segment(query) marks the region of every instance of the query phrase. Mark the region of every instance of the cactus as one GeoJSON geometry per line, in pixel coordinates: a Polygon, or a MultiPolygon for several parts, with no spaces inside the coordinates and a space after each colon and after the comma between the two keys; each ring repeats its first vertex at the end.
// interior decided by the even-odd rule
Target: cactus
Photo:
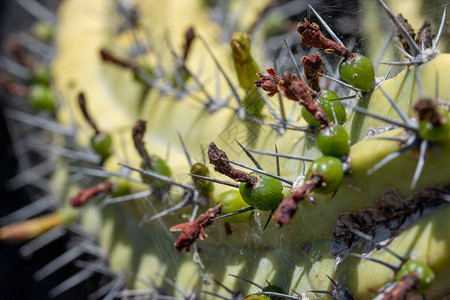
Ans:
{"type": "MultiPolygon", "coordinates": [[[[74,162],[63,161],[53,177],[63,212],[73,218],[74,210],[66,207],[69,202],[77,204],[78,221],[98,240],[114,272],[130,272],[124,291],[146,288],[148,297],[157,293],[178,297],[221,298],[327,298],[370,299],[376,297],[397,299],[417,291],[431,298],[442,297],[450,291],[449,225],[447,221],[449,190],[450,140],[447,78],[450,74],[450,54],[438,53],[435,46],[440,34],[422,49],[420,44],[432,39],[421,30],[418,44],[403,32],[404,56],[396,75],[373,78],[372,64],[367,57],[350,52],[336,36],[336,42],[326,38],[326,24],[299,20],[295,44],[326,50],[320,55],[303,57],[307,85],[300,76],[280,69],[262,58],[263,41],[252,41],[248,33],[233,33],[230,45],[217,38],[222,29],[208,18],[208,5],[201,1],[152,1],[129,7],[120,1],[93,1],[68,0],[61,4],[55,38],[58,53],[52,65],[53,87],[61,99],[56,115],[58,123],[80,127],[75,138],[80,149],[97,157],[96,162],[83,164],[80,169],[100,174],[103,179],[91,178],[81,185],[68,184],[74,162]],[[341,81],[333,88],[342,99],[323,96],[321,86],[334,80],[330,66],[324,66],[330,76],[323,75],[322,56],[333,62],[335,55],[343,57],[342,62],[333,66],[347,83],[341,81]],[[107,156],[90,146],[91,139],[101,134],[98,127],[109,134],[107,156]],[[220,199],[238,190],[249,208],[241,201],[223,209],[220,199]],[[419,276],[426,271],[405,271],[404,266],[426,266],[427,279],[419,276]],[[227,219],[226,213],[244,208],[242,218],[227,219]],[[343,107],[335,101],[346,100],[347,117],[342,118],[343,107]],[[134,54],[141,42],[147,46],[145,51],[134,54]],[[97,28],[102,34],[88,35],[89,28],[97,28]],[[108,11],[111,15],[98,18],[98,11],[108,11]],[[292,105],[291,117],[284,109],[292,105]],[[268,76],[259,66],[268,69],[268,76]]],[[[246,13],[239,16],[237,28],[259,28],[261,36],[274,30],[257,24],[259,1],[245,1],[246,13]]],[[[237,14],[243,2],[233,0],[228,7],[237,14]]],[[[0,236],[9,236],[10,227],[1,227],[0,236]]],[[[55,146],[66,141],[55,139],[55,146]]]]}

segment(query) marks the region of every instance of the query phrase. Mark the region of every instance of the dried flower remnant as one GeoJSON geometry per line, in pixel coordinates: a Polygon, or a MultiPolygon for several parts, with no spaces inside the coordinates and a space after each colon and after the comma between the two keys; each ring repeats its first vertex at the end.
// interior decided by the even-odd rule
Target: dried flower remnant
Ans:
{"type": "Polygon", "coordinates": [[[269,93],[267,95],[271,97],[278,93],[278,84],[279,82],[282,78],[276,75],[274,69],[266,69],[269,75],[264,75],[260,73],[257,73],[258,77],[262,78],[259,80],[255,80],[255,85],[264,89],[264,90],[269,93]]]}
{"type": "Polygon", "coordinates": [[[80,92],[78,96],[78,103],[80,108],[82,112],[84,117],[89,124],[95,132],[95,135],[97,135],[101,133],[92,117],[91,116],[87,108],[86,103],[86,98],[83,92],[80,92]]]}
{"type": "Polygon", "coordinates": [[[245,172],[234,168],[231,165],[227,160],[229,160],[225,152],[221,150],[212,142],[209,146],[208,151],[208,155],[210,163],[214,165],[214,170],[238,182],[242,182],[247,184],[253,186],[258,179],[254,176],[252,176],[245,172]]]}
{"type": "Polygon", "coordinates": [[[195,32],[194,27],[190,26],[185,33],[183,48],[183,60],[186,61],[188,57],[190,52],[191,52],[192,44],[196,37],[196,33],[195,32]]]}
{"type": "Polygon", "coordinates": [[[199,238],[203,240],[207,237],[206,233],[204,231],[205,228],[212,223],[211,219],[218,216],[221,212],[221,205],[219,204],[212,208],[208,209],[205,213],[201,215],[195,220],[191,222],[182,223],[174,226],[170,228],[170,232],[182,231],[179,237],[174,244],[175,249],[181,252],[184,248],[188,252],[191,245],[199,238]]]}
{"type": "Polygon", "coordinates": [[[104,48],[100,50],[100,54],[103,61],[111,63],[121,67],[130,69],[136,72],[138,68],[138,66],[134,64],[131,60],[123,59],[116,56],[110,51],[104,48]]]}
{"type": "Polygon", "coordinates": [[[69,202],[70,202],[71,206],[76,207],[84,206],[87,202],[95,196],[101,193],[107,193],[111,192],[113,188],[113,184],[109,181],[105,181],[98,184],[97,185],[87,189],[83,189],[79,191],[77,195],[71,198],[69,202]]]}
{"type": "Polygon", "coordinates": [[[431,48],[432,46],[432,42],[433,36],[431,32],[431,24],[429,20],[425,20],[423,24],[419,30],[415,40],[416,44],[420,47],[422,47],[422,43],[424,49],[431,48]]]}
{"type": "Polygon", "coordinates": [[[138,120],[133,127],[132,131],[132,135],[136,150],[143,160],[143,166],[144,168],[148,168],[150,169],[153,164],[153,160],[149,155],[145,147],[145,143],[144,143],[143,139],[146,129],[146,121],[140,120],[138,120]]]}
{"type": "Polygon", "coordinates": [[[286,71],[283,75],[282,80],[279,81],[278,88],[282,95],[291,100],[299,102],[299,104],[303,105],[308,112],[317,120],[319,121],[322,127],[328,126],[329,122],[326,114],[323,109],[319,106],[318,102],[313,100],[313,95],[316,96],[316,92],[312,90],[294,74],[286,71]]]}
{"type": "Polygon", "coordinates": [[[313,175],[299,187],[292,190],[292,194],[284,199],[279,205],[276,211],[274,219],[275,221],[280,227],[285,224],[288,224],[293,216],[296,212],[298,208],[298,203],[306,199],[306,198],[312,190],[322,185],[323,179],[320,175],[313,175]]]}
{"type": "Polygon", "coordinates": [[[303,57],[302,60],[304,66],[305,76],[308,84],[311,88],[312,89],[317,92],[320,92],[319,80],[320,76],[319,73],[325,74],[326,73],[322,68],[323,61],[320,53],[317,53],[312,55],[303,57]]]}
{"type": "MultiPolygon", "coordinates": [[[[414,30],[410,24],[409,24],[407,19],[405,19],[401,13],[397,15],[397,18],[414,41],[415,35],[415,34],[414,30]]],[[[410,48],[405,38],[404,36],[403,38],[403,34],[398,28],[397,30],[397,35],[400,41],[403,46],[404,50],[411,55],[412,55],[411,49],[410,48]]]]}
{"type": "Polygon", "coordinates": [[[330,53],[346,58],[350,57],[351,55],[350,51],[344,46],[336,42],[325,37],[321,31],[319,25],[315,23],[311,23],[306,19],[304,19],[304,22],[299,22],[297,25],[297,30],[302,37],[302,43],[310,47],[314,47],[319,49],[323,49],[325,52],[330,53]]]}
{"type": "Polygon", "coordinates": [[[447,123],[447,119],[443,114],[439,112],[438,107],[438,102],[432,99],[428,98],[422,98],[417,101],[414,106],[415,111],[418,113],[418,117],[419,121],[427,121],[433,125],[433,127],[437,127],[446,123],[447,123]]]}

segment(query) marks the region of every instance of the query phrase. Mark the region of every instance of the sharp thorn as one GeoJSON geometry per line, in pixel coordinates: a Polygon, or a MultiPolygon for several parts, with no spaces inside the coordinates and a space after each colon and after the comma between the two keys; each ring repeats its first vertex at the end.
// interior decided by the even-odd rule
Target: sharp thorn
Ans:
{"type": "Polygon", "coordinates": [[[395,109],[397,113],[401,118],[405,124],[407,124],[411,123],[408,117],[401,109],[398,105],[387,93],[381,86],[380,89],[383,94],[390,103],[393,108],[395,109]]]}
{"type": "Polygon", "coordinates": [[[350,255],[356,257],[367,260],[377,263],[378,263],[387,267],[394,271],[395,273],[399,271],[400,266],[396,266],[378,259],[354,253],[350,253],[350,255]]]}
{"type": "Polygon", "coordinates": [[[188,190],[194,191],[196,189],[192,186],[188,185],[177,182],[169,177],[162,175],[152,171],[135,168],[125,164],[119,162],[118,164],[121,166],[126,168],[140,173],[158,180],[168,184],[176,185],[188,190]]]}
{"type": "Polygon", "coordinates": [[[236,188],[239,188],[239,184],[232,182],[225,181],[208,177],[194,174],[190,173],[189,172],[189,176],[190,176],[201,179],[207,180],[212,182],[229,186],[236,188]]]}
{"type": "Polygon", "coordinates": [[[332,77],[322,73],[318,73],[319,75],[329,79],[337,83],[341,84],[341,85],[350,89],[354,91],[359,92],[360,90],[347,83],[344,82],[338,79],[336,79],[332,77]]]}
{"type": "Polygon", "coordinates": [[[266,222],[263,228],[263,231],[266,229],[275,211],[275,209],[272,209],[270,212],[266,222]]]}
{"type": "Polygon", "coordinates": [[[403,33],[401,34],[408,44],[408,45],[414,56],[416,56],[421,52],[417,45],[412,38],[408,33],[404,27],[389,8],[384,2],[383,0],[377,0],[380,4],[387,14],[387,15],[391,20],[397,28],[399,30],[403,33]]]}
{"type": "Polygon", "coordinates": [[[259,170],[263,170],[263,169],[259,163],[252,154],[248,151],[246,147],[244,147],[236,138],[235,140],[238,144],[240,147],[250,159],[255,165],[259,170]]]}
{"type": "Polygon", "coordinates": [[[183,139],[180,133],[181,132],[178,132],[178,136],[184,152],[190,167],[192,167],[192,165],[193,165],[188,151],[186,147],[183,139]]]}
{"type": "Polygon", "coordinates": [[[274,178],[284,182],[287,183],[292,186],[293,185],[293,181],[287,179],[265,171],[255,168],[233,161],[225,159],[223,159],[223,160],[235,165],[251,170],[274,178]]]}
{"type": "MultiPolygon", "coordinates": [[[[280,165],[279,156],[276,156],[276,161],[277,175],[280,176],[281,176],[281,172],[280,165]]],[[[275,153],[278,154],[278,149],[276,143],[275,146],[275,153]]]]}
{"type": "Polygon", "coordinates": [[[419,93],[419,97],[422,98],[424,97],[424,94],[421,80],[418,68],[416,66],[415,70],[414,70],[417,83],[417,85],[419,93]]]}
{"type": "Polygon", "coordinates": [[[205,48],[213,60],[216,66],[227,82],[231,90],[233,95],[235,98],[237,102],[239,107],[241,108],[243,107],[241,98],[239,96],[233,84],[223,68],[222,67],[217,59],[209,46],[202,36],[198,35],[198,37],[203,44],[204,44],[205,48]]]}
{"type": "Polygon", "coordinates": [[[222,219],[239,214],[249,211],[254,210],[255,208],[251,206],[247,207],[246,207],[234,212],[219,216],[211,219],[211,221],[214,221],[222,219]]]}
{"type": "Polygon", "coordinates": [[[360,107],[356,106],[352,109],[357,112],[382,121],[408,129],[417,133],[418,129],[417,125],[410,123],[405,124],[405,123],[379,115],[360,107]]]}
{"type": "Polygon", "coordinates": [[[280,293],[272,292],[261,292],[258,294],[262,294],[270,296],[279,297],[286,299],[299,300],[299,298],[297,297],[284,294],[280,293]]]}
{"type": "Polygon", "coordinates": [[[391,161],[396,158],[409,149],[412,148],[412,145],[407,145],[395,152],[391,153],[385,157],[381,160],[375,165],[367,171],[367,174],[370,175],[372,174],[383,166],[390,162],[391,161]]]}
{"type": "Polygon", "coordinates": [[[286,158],[291,159],[301,160],[306,161],[310,161],[310,162],[314,161],[314,159],[302,156],[293,155],[274,152],[263,151],[254,149],[248,149],[248,151],[253,153],[271,156],[286,158]]]}
{"type": "Polygon", "coordinates": [[[414,189],[419,179],[425,164],[425,158],[428,148],[429,144],[427,140],[422,140],[421,144],[420,145],[420,153],[417,165],[410,188],[412,190],[414,189]]]}
{"type": "Polygon", "coordinates": [[[387,80],[392,71],[393,67],[394,66],[390,66],[387,73],[386,74],[384,78],[384,80],[387,80]]]}
{"type": "Polygon", "coordinates": [[[295,60],[295,58],[288,44],[287,43],[286,38],[283,38],[284,43],[288,51],[291,61],[294,66],[298,77],[301,78],[301,73],[299,68],[295,60]]]}
{"type": "Polygon", "coordinates": [[[239,275],[228,274],[228,275],[236,278],[243,281],[253,285],[257,287],[262,290],[264,288],[260,285],[259,285],[252,281],[248,279],[238,276],[239,275]]]}
{"type": "Polygon", "coordinates": [[[308,7],[314,14],[316,16],[327,31],[332,37],[336,42],[344,46],[345,46],[343,43],[337,36],[323,19],[311,5],[308,5],[308,7]]]}
{"type": "Polygon", "coordinates": [[[446,14],[447,6],[444,6],[444,10],[441,21],[439,29],[435,39],[433,41],[433,50],[436,50],[440,40],[442,32],[443,32],[444,24],[445,24],[446,14]]]}

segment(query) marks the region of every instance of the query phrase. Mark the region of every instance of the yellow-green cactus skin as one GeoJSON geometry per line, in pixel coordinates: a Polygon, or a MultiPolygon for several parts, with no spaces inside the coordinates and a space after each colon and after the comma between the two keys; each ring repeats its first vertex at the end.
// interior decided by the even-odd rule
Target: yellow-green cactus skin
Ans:
{"type": "MultiPolygon", "coordinates": [[[[212,141],[234,161],[254,166],[235,140],[253,149],[273,152],[276,146],[279,153],[309,157],[311,161],[323,156],[315,143],[315,129],[300,131],[266,124],[281,124],[271,112],[283,109],[277,97],[269,98],[253,83],[265,69],[274,68],[273,62],[264,59],[262,35],[273,29],[262,26],[252,37],[246,31],[257,21],[263,8],[271,1],[229,1],[230,14],[236,14],[236,32],[226,42],[221,39],[222,27],[210,19],[210,11],[204,1],[138,1],[139,21],[132,29],[118,32],[117,28],[126,21],[116,8],[118,1],[65,0],[58,9],[59,22],[55,32],[57,56],[52,65],[54,87],[62,100],[57,113],[60,123],[79,126],[78,142],[88,148],[89,128],[75,104],[78,93],[83,90],[99,127],[112,135],[113,155],[104,162],[104,170],[118,173],[124,165],[139,168],[140,158],[134,148],[131,129],[138,118],[147,121],[145,143],[151,153],[164,159],[171,171],[171,180],[193,187],[190,175],[191,165],[200,162],[209,168],[210,177],[231,181],[215,171],[203,153],[212,141]],[[132,70],[102,61],[100,51],[106,47],[119,57],[129,59],[129,51],[136,41],[147,41],[150,50],[132,59],[138,65],[149,65],[152,70],[150,77],[155,84],[141,100],[143,81],[136,81],[132,70]],[[197,34],[185,63],[193,75],[185,81],[187,92],[170,84],[178,66],[171,52],[181,53],[184,33],[191,25],[197,34]],[[185,151],[189,152],[190,162],[186,159],[185,151]]],[[[331,291],[334,287],[328,276],[347,288],[355,299],[371,299],[396,277],[393,270],[372,261],[349,256],[349,252],[362,253],[354,244],[335,252],[337,224],[350,214],[357,215],[392,203],[386,199],[389,190],[399,204],[409,200],[414,209],[422,205],[414,199],[433,188],[449,197],[450,171],[450,136],[428,144],[424,154],[416,144],[403,151],[406,141],[414,136],[416,131],[400,126],[368,137],[367,133],[388,126],[388,122],[371,117],[347,108],[347,121],[343,124],[351,140],[350,151],[344,165],[344,179],[335,193],[313,194],[314,202],[303,200],[288,226],[278,228],[273,221],[263,230],[269,213],[255,209],[250,217],[225,225],[226,219],[215,221],[205,229],[208,238],[196,242],[189,253],[175,251],[173,244],[179,235],[168,231],[171,227],[189,221],[196,205],[188,204],[160,218],[149,221],[151,217],[184,201],[184,188],[172,184],[166,198],[159,194],[122,203],[112,203],[101,209],[97,202],[90,203],[79,211],[81,224],[98,239],[108,258],[112,270],[119,272],[124,270],[137,275],[127,280],[128,288],[148,288],[138,277],[178,298],[197,292],[202,299],[214,298],[203,291],[230,297],[225,288],[213,283],[215,279],[228,288],[246,295],[261,292],[259,288],[229,275],[237,275],[261,286],[277,285],[289,296],[292,290],[305,294],[311,299],[327,299],[330,295],[313,291],[331,291]],[[389,155],[399,151],[403,153],[378,169],[377,164],[389,155]],[[412,184],[417,165],[425,156],[425,164],[417,181],[412,184]],[[173,281],[177,288],[170,285],[166,279],[173,281]]],[[[376,78],[375,89],[358,92],[356,107],[401,123],[401,118],[384,94],[388,94],[408,118],[416,118],[415,103],[421,98],[437,99],[444,107],[449,100],[450,54],[440,53],[419,65],[396,67],[396,75],[388,79],[376,78]]],[[[429,299],[439,298],[450,292],[450,207],[442,201],[429,213],[426,200],[423,204],[425,213],[400,230],[390,230],[386,237],[391,250],[404,257],[419,260],[431,268],[436,276],[433,286],[424,292],[429,299]]],[[[279,158],[280,176],[298,184],[312,162],[279,158]]],[[[234,188],[214,183],[197,216],[215,205],[214,197],[234,188]]],[[[56,189],[63,202],[75,194],[74,188],[61,184],[66,172],[63,167],[55,175],[56,189]]],[[[277,159],[273,156],[253,154],[265,171],[277,174],[277,159]]],[[[382,248],[368,252],[368,256],[399,266],[399,260],[382,248]]],[[[137,172],[131,172],[130,194],[148,190],[137,172]]],[[[301,117],[301,106],[295,104],[289,127],[306,127],[306,122],[301,117]]],[[[383,211],[387,224],[392,224],[402,218],[383,211]]],[[[289,185],[283,182],[285,196],[291,193],[289,185]]],[[[292,107],[292,102],[282,97],[286,109],[292,107]]],[[[413,218],[411,210],[405,213],[404,219],[413,218]]],[[[386,224],[379,220],[373,225],[386,224]]],[[[280,77],[284,70],[276,70],[280,77]]]]}

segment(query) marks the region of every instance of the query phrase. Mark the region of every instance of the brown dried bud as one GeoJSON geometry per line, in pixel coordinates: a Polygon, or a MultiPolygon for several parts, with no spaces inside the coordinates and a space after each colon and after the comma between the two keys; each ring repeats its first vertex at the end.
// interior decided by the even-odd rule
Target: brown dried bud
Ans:
{"type": "MultiPolygon", "coordinates": [[[[408,20],[404,18],[402,14],[401,13],[397,15],[397,18],[414,41],[415,35],[415,34],[414,30],[410,24],[409,25],[408,20]]],[[[399,30],[397,28],[397,35],[400,41],[403,46],[404,50],[408,53],[412,55],[411,49],[410,48],[406,40],[403,36],[403,33],[399,30]]]]}
{"type": "Polygon", "coordinates": [[[204,230],[207,226],[211,224],[211,219],[217,216],[221,213],[221,204],[219,204],[212,208],[208,209],[205,213],[201,215],[195,220],[191,222],[182,223],[174,226],[170,228],[170,232],[182,231],[179,237],[174,244],[175,250],[182,251],[185,247],[188,253],[191,245],[199,238],[204,240],[207,236],[204,230]]]}
{"type": "Polygon", "coordinates": [[[302,61],[304,66],[305,76],[309,86],[314,90],[320,93],[319,78],[320,77],[319,73],[323,73],[324,74],[326,73],[322,68],[323,61],[320,53],[317,53],[310,56],[303,56],[302,61]]]}
{"type": "Polygon", "coordinates": [[[84,205],[93,197],[101,193],[107,193],[111,192],[113,188],[113,184],[108,181],[104,181],[106,182],[102,182],[95,186],[87,189],[83,189],[79,191],[77,195],[71,198],[70,201],[71,206],[75,207],[79,207],[84,205]]]}
{"type": "Polygon", "coordinates": [[[151,168],[153,164],[153,160],[149,155],[145,147],[144,138],[145,133],[146,129],[146,121],[140,120],[139,119],[133,127],[132,131],[132,135],[136,150],[143,160],[143,167],[148,169],[152,169],[151,168]]]}
{"type": "Polygon", "coordinates": [[[255,86],[263,88],[267,93],[268,91],[268,96],[272,97],[273,96],[279,92],[278,89],[278,83],[281,79],[281,77],[277,76],[275,73],[274,69],[268,69],[266,70],[269,74],[268,76],[260,73],[257,73],[258,77],[262,78],[260,79],[262,80],[255,80],[255,86]]]}
{"type": "Polygon", "coordinates": [[[100,54],[102,59],[104,62],[108,62],[124,68],[128,68],[134,70],[139,68],[130,60],[119,58],[112,53],[112,52],[104,48],[100,50],[100,54]]]}
{"type": "Polygon", "coordinates": [[[428,98],[422,98],[417,101],[414,106],[415,110],[418,114],[419,121],[427,121],[431,123],[433,127],[437,127],[442,125],[447,122],[446,118],[438,109],[438,103],[432,99],[428,98]]]}
{"type": "Polygon", "coordinates": [[[311,23],[306,19],[304,19],[304,22],[299,22],[297,25],[297,30],[302,37],[302,43],[310,47],[313,47],[325,50],[325,52],[330,53],[346,58],[351,55],[350,51],[344,46],[336,42],[325,37],[321,31],[319,25],[315,23],[311,23]]]}
{"type": "Polygon", "coordinates": [[[431,48],[432,44],[432,40],[434,36],[432,35],[431,30],[431,24],[429,20],[425,20],[422,26],[419,30],[415,40],[416,44],[421,48],[423,43],[425,49],[430,48],[431,48]]]}
{"type": "Polygon", "coordinates": [[[252,176],[245,172],[234,168],[231,165],[227,160],[229,160],[225,152],[221,150],[212,142],[209,146],[208,151],[208,155],[210,163],[214,165],[214,170],[238,182],[243,182],[251,186],[256,182],[257,178],[254,176],[252,176]]]}
{"type": "Polygon", "coordinates": [[[285,224],[288,224],[293,216],[296,212],[298,208],[298,202],[303,201],[314,188],[320,187],[323,181],[322,177],[316,175],[312,175],[303,185],[299,187],[292,190],[292,194],[283,200],[278,206],[275,215],[274,220],[280,227],[285,224]]]}
{"type": "Polygon", "coordinates": [[[312,90],[294,74],[286,71],[283,75],[282,80],[279,81],[278,88],[282,95],[291,100],[300,102],[299,104],[303,105],[307,111],[313,115],[315,119],[319,121],[323,127],[327,126],[329,122],[326,114],[316,101],[313,100],[311,93],[316,93],[312,90]]]}

